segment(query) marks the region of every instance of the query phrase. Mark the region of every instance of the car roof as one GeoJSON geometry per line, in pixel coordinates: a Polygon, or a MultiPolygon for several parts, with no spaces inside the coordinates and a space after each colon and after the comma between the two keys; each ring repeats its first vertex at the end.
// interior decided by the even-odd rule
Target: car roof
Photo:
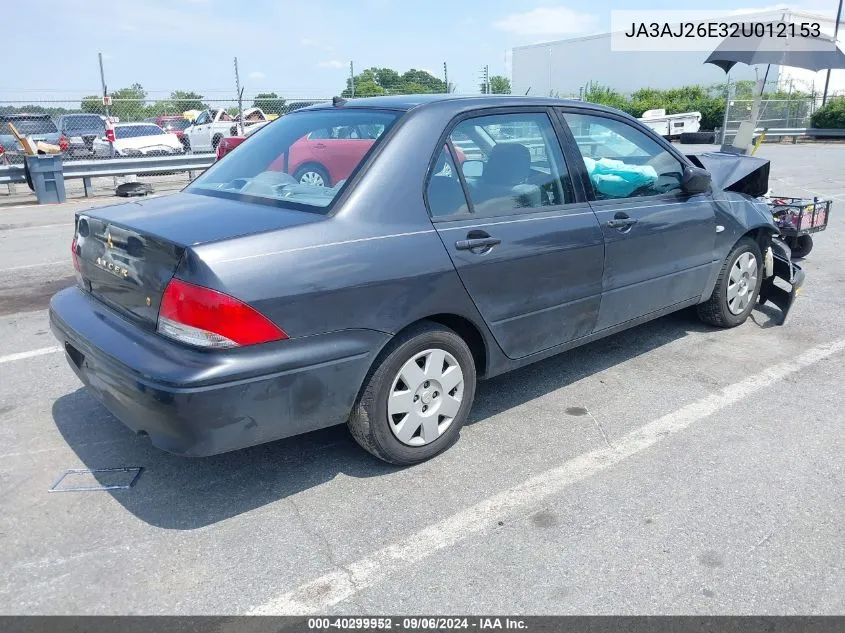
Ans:
{"type": "Polygon", "coordinates": [[[66,117],[92,117],[103,118],[103,116],[95,113],[64,113],[59,116],[66,117]]]}
{"type": "Polygon", "coordinates": [[[155,122],[147,121],[134,121],[132,122],[119,122],[113,124],[115,128],[119,127],[138,126],[156,126],[155,122]]]}
{"type": "Polygon", "coordinates": [[[51,119],[51,115],[44,113],[15,113],[11,114],[0,114],[0,121],[12,121],[26,119],[51,119]]]}
{"type": "MultiPolygon", "coordinates": [[[[366,97],[345,100],[341,107],[352,108],[373,108],[406,111],[430,105],[453,103],[456,111],[474,107],[482,108],[501,106],[569,106],[593,110],[618,113],[618,110],[597,104],[571,99],[564,99],[548,97],[509,95],[460,95],[439,93],[441,94],[421,94],[366,97]]],[[[332,102],[323,102],[301,109],[308,110],[328,109],[335,107],[332,102]]]]}

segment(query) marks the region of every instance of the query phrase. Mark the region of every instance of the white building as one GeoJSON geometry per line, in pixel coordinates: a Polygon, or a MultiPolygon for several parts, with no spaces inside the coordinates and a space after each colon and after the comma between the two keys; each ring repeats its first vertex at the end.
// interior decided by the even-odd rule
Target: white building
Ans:
{"type": "MultiPolygon", "coordinates": [[[[580,90],[590,82],[611,88],[623,93],[629,93],[642,88],[666,89],[690,85],[711,85],[724,82],[726,76],[723,70],[713,64],[703,64],[709,52],[689,52],[611,51],[611,33],[596,35],[513,48],[512,65],[512,85],[514,94],[577,96],[580,90]]],[[[769,71],[767,89],[772,89],[775,85],[788,91],[791,79],[794,90],[823,92],[827,71],[815,72],[793,68],[773,66],[769,71]]],[[[771,12],[741,15],[743,22],[757,22],[784,21],[791,22],[819,22],[822,32],[832,37],[836,19],[786,9],[771,12]]],[[[845,70],[833,70],[831,74],[829,94],[845,94],[845,70]]],[[[730,73],[731,80],[756,79],[755,67],[737,63],[730,73]]],[[[839,47],[845,49],[845,20],[839,24],[839,47]]],[[[757,67],[762,78],[766,67],[757,67]]],[[[730,19],[735,22],[739,16],[734,15],[730,19]]]]}

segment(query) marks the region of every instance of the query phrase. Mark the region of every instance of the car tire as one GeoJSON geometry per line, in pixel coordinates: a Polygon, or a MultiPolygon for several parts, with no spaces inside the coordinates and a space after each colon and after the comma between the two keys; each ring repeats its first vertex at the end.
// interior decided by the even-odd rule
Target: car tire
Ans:
{"type": "Polygon", "coordinates": [[[715,143],[715,132],[686,132],[680,134],[679,138],[680,144],[711,144],[715,143]]]}
{"type": "Polygon", "coordinates": [[[294,178],[301,184],[308,184],[318,186],[331,187],[332,185],[330,177],[327,170],[323,166],[313,163],[301,166],[295,173],[294,178]]]}
{"type": "Polygon", "coordinates": [[[212,140],[212,151],[216,152],[218,144],[222,140],[223,136],[219,134],[215,134],[212,140]]]}
{"type": "Polygon", "coordinates": [[[742,237],[733,248],[723,263],[713,291],[709,299],[697,306],[698,317],[706,323],[715,326],[725,328],[735,327],[745,322],[757,302],[763,280],[763,258],[758,244],[749,237],[742,237]]]}
{"type": "Polygon", "coordinates": [[[190,141],[188,137],[186,136],[182,136],[184,137],[180,137],[180,141],[184,149],[185,153],[186,153],[190,152],[191,148],[190,141]]]}
{"type": "Polygon", "coordinates": [[[792,257],[797,258],[804,258],[810,253],[813,248],[813,240],[811,235],[808,234],[804,235],[800,235],[790,240],[789,244],[791,251],[792,257]]]}
{"type": "Polygon", "coordinates": [[[378,458],[395,465],[412,465],[429,459],[449,448],[456,441],[472,407],[476,386],[476,371],[472,353],[462,338],[452,330],[431,322],[422,322],[395,338],[379,355],[367,376],[348,422],[351,434],[363,448],[378,458]],[[398,399],[389,402],[394,394],[398,399]]]}

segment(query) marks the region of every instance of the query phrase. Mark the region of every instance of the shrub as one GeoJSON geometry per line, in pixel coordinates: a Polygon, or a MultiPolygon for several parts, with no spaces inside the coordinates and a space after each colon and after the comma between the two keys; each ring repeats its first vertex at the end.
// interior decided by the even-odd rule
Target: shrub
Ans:
{"type": "Polygon", "coordinates": [[[845,97],[838,97],[830,100],[821,108],[812,115],[811,121],[814,128],[823,129],[845,128],[845,97]]]}

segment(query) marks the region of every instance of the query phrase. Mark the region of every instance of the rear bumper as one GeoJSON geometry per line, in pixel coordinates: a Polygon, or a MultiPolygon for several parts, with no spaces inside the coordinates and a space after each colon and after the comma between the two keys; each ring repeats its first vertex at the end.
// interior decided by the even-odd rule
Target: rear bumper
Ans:
{"type": "Polygon", "coordinates": [[[110,412],[133,431],[148,434],[155,446],[172,453],[188,456],[206,456],[234,450],[345,422],[375,354],[385,343],[389,335],[368,330],[350,330],[234,350],[205,352],[182,346],[135,326],[77,288],[69,288],[54,296],[50,304],[50,326],[64,349],[70,366],[89,390],[110,412]]]}

